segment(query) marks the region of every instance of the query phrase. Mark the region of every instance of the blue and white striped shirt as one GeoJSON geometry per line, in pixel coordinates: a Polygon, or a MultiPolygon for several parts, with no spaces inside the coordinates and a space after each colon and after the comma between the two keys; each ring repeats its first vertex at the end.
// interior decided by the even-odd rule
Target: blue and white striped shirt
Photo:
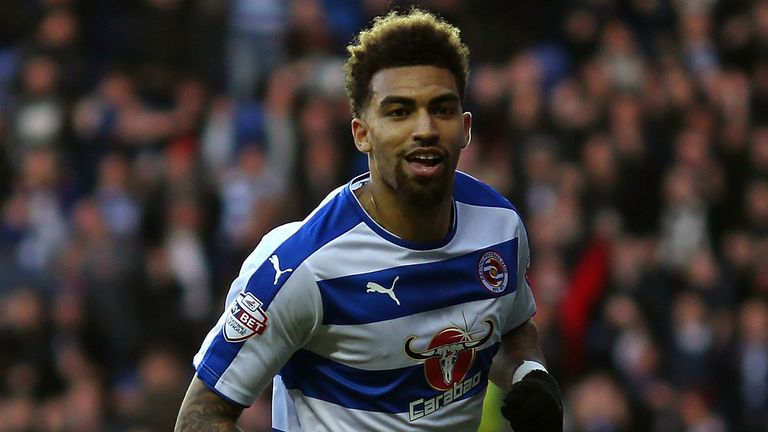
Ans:
{"type": "Polygon", "coordinates": [[[536,308],[525,275],[529,260],[528,239],[517,211],[500,194],[470,176],[457,171],[454,192],[454,226],[442,241],[429,244],[408,242],[389,233],[367,215],[353,192],[368,180],[367,173],[332,192],[306,220],[284,225],[269,233],[246,260],[229,293],[227,309],[206,338],[194,361],[199,376],[215,393],[236,404],[249,406],[273,380],[273,428],[278,431],[396,431],[433,430],[476,431],[480,421],[482,402],[493,357],[499,349],[501,336],[530,319],[536,308]]]}

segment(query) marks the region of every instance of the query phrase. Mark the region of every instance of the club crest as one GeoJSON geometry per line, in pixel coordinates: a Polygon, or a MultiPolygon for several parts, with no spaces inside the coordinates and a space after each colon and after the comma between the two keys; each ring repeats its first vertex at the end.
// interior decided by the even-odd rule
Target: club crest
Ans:
{"type": "Polygon", "coordinates": [[[484,287],[492,292],[496,294],[503,292],[506,288],[508,284],[508,271],[507,266],[501,255],[494,251],[486,251],[481,257],[478,262],[478,275],[484,287]]]}

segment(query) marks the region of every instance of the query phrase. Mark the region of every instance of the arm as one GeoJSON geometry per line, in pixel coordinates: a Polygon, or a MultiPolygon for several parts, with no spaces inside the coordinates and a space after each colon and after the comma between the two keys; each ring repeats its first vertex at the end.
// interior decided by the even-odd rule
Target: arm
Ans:
{"type": "Polygon", "coordinates": [[[175,427],[175,432],[192,431],[241,431],[235,424],[243,409],[230,403],[211,391],[196,375],[190,385],[180,408],[175,427]]]}
{"type": "Polygon", "coordinates": [[[533,320],[529,320],[511,331],[502,336],[501,345],[500,349],[494,358],[490,374],[491,381],[505,391],[509,391],[513,383],[513,374],[524,360],[533,360],[545,366],[544,356],[541,350],[538,335],[538,330],[533,320]]]}
{"type": "Polygon", "coordinates": [[[501,337],[502,338],[500,350],[495,357],[491,368],[490,377],[493,382],[507,392],[501,412],[509,420],[515,432],[563,432],[563,411],[560,390],[556,381],[545,369],[544,357],[540,347],[537,328],[533,321],[529,320],[501,337]]]}

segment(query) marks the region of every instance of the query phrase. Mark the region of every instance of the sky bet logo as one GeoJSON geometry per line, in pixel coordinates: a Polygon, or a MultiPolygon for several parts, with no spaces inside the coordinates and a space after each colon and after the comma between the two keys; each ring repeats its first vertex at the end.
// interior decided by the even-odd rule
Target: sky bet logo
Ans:
{"type": "Polygon", "coordinates": [[[223,333],[226,340],[230,342],[240,342],[247,339],[256,334],[261,335],[267,327],[268,318],[262,307],[262,302],[250,293],[241,292],[238,297],[231,305],[223,327],[223,333]]]}

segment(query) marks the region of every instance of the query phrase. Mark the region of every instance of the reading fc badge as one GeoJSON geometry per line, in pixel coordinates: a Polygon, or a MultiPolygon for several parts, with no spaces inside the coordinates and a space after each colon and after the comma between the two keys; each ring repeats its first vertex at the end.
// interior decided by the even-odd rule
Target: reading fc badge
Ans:
{"type": "Polygon", "coordinates": [[[503,292],[507,286],[508,282],[508,271],[507,266],[500,254],[494,251],[486,251],[481,257],[478,262],[478,274],[481,281],[485,288],[492,292],[497,294],[503,292]]]}

